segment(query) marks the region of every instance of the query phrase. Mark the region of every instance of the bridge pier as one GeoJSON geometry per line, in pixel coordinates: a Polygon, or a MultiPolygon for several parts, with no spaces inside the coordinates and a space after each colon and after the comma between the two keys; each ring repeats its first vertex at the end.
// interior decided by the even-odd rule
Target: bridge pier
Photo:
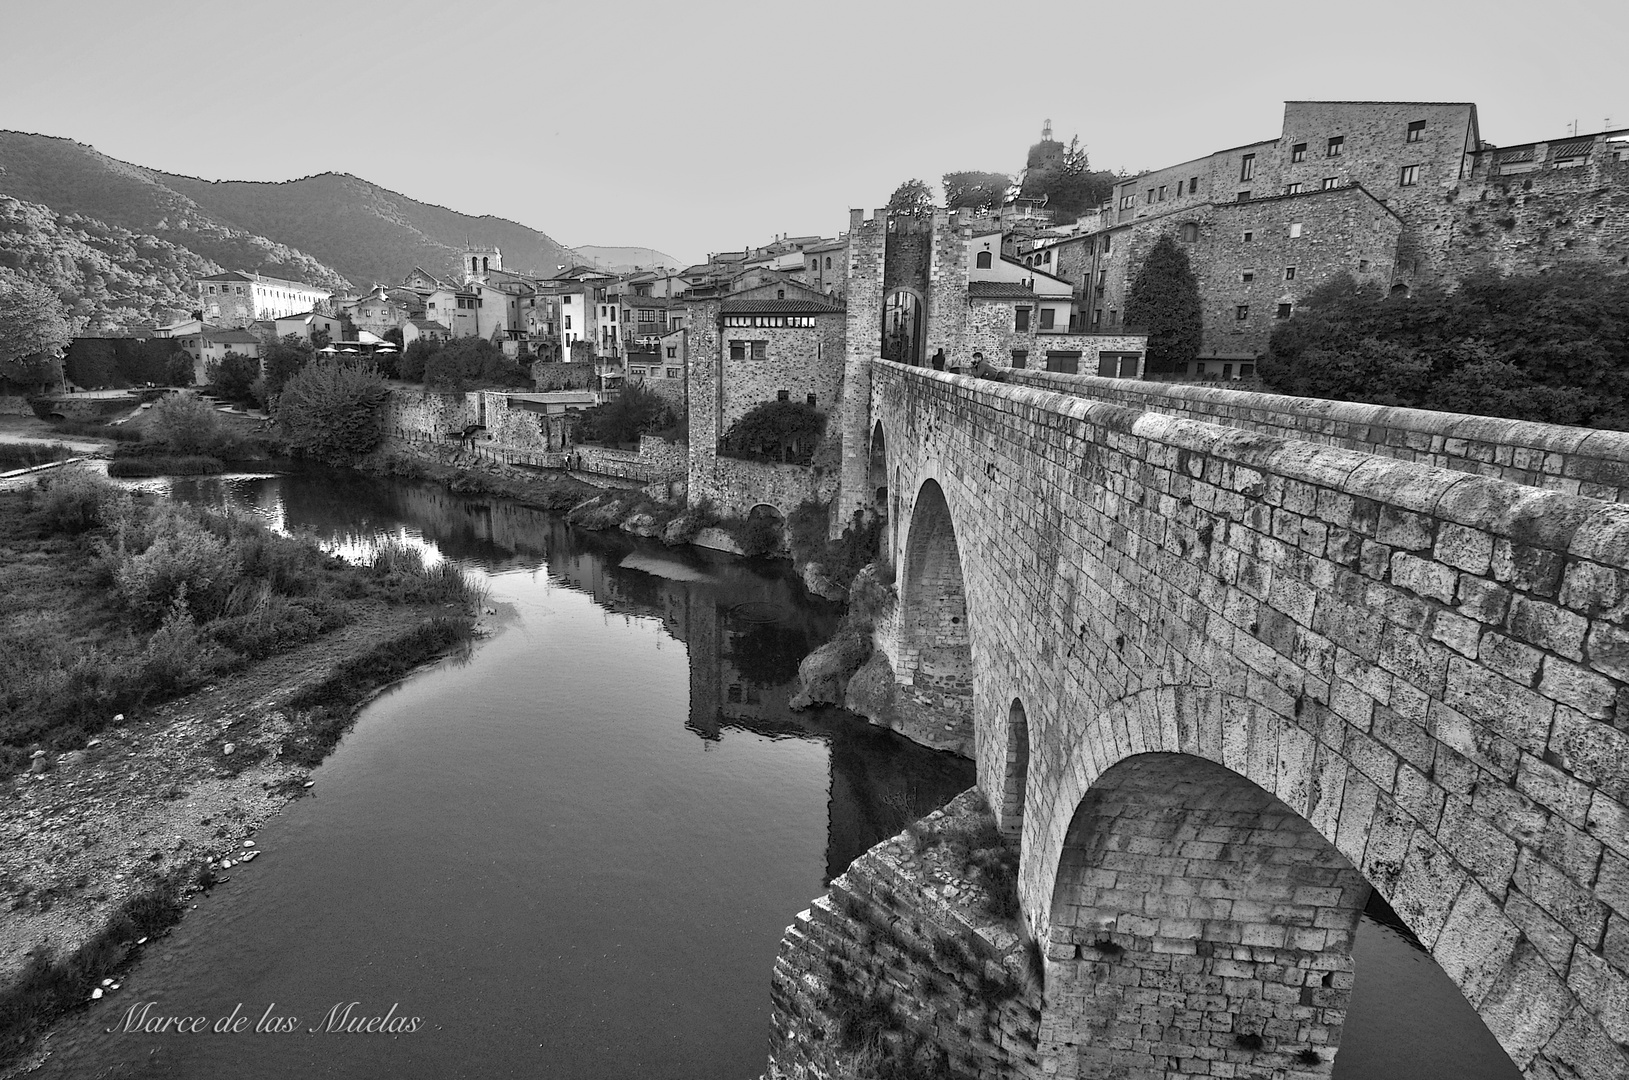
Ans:
{"type": "Polygon", "coordinates": [[[1352,947],[1357,923],[1371,890],[1361,874],[1300,815],[1257,785],[1206,759],[1177,754],[1145,754],[1110,768],[1083,799],[1067,834],[1055,887],[1047,955],[1047,1005],[1040,1030],[1040,1061],[1061,1080],[1116,1076],[1146,1080],[1203,1076],[1299,1077],[1331,1074],[1353,983],[1352,947]]]}

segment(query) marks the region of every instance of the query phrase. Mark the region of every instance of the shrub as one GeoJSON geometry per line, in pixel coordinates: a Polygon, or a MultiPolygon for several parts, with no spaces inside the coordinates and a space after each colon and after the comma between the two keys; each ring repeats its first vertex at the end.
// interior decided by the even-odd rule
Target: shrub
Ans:
{"type": "Polygon", "coordinates": [[[167,396],[150,409],[150,428],[154,441],[174,455],[228,457],[241,453],[241,442],[227,427],[220,415],[208,401],[190,392],[167,396]]]}
{"type": "Polygon", "coordinates": [[[202,636],[183,600],[179,601],[166,614],[159,629],[150,638],[141,660],[142,681],[145,692],[163,697],[174,696],[200,684],[229,661],[230,656],[216,644],[202,636]]]}
{"type": "Polygon", "coordinates": [[[209,619],[221,613],[226,597],[241,575],[241,567],[228,545],[191,518],[173,513],[164,516],[149,547],[137,555],[126,552],[115,555],[114,580],[122,599],[139,618],[150,624],[158,624],[168,612],[184,605],[209,619]]]}
{"type": "Polygon", "coordinates": [[[530,381],[526,371],[514,360],[505,355],[500,347],[487,340],[476,338],[461,338],[450,342],[438,343],[442,346],[425,360],[423,377],[426,387],[457,392],[479,387],[516,387],[528,385],[530,381]]]}
{"type": "Polygon", "coordinates": [[[294,453],[333,464],[348,464],[375,448],[382,437],[381,409],[387,392],[383,381],[376,371],[332,358],[312,362],[288,381],[278,402],[277,419],[294,453]]]}
{"type": "Polygon", "coordinates": [[[206,373],[212,393],[231,401],[246,402],[252,400],[252,385],[260,376],[260,360],[256,357],[242,355],[229,351],[219,362],[213,362],[206,366],[206,373]]]}
{"type": "Polygon", "coordinates": [[[44,493],[38,504],[41,523],[47,533],[83,533],[102,523],[118,500],[124,497],[121,489],[86,469],[64,467],[44,483],[44,493]]]}
{"type": "Polygon", "coordinates": [[[624,387],[618,396],[584,412],[581,417],[579,430],[584,440],[609,444],[636,443],[641,436],[675,428],[678,422],[676,411],[659,395],[637,383],[624,387]]]}

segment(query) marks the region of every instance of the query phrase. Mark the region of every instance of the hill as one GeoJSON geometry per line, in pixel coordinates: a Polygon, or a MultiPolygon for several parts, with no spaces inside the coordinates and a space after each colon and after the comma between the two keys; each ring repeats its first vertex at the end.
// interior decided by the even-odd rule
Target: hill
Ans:
{"type": "Polygon", "coordinates": [[[618,273],[649,269],[660,266],[677,270],[689,265],[661,252],[651,248],[585,245],[571,249],[572,261],[598,267],[609,272],[618,273]]]}
{"type": "Polygon", "coordinates": [[[115,159],[69,139],[0,130],[0,198],[0,242],[0,272],[35,277],[52,285],[97,328],[115,328],[171,308],[196,306],[186,293],[193,275],[228,270],[256,271],[337,289],[397,281],[416,264],[438,274],[453,275],[464,242],[500,247],[507,268],[546,275],[577,258],[546,234],[502,218],[468,215],[415,200],[350,175],[326,174],[285,182],[208,181],[159,172],[115,159]]]}

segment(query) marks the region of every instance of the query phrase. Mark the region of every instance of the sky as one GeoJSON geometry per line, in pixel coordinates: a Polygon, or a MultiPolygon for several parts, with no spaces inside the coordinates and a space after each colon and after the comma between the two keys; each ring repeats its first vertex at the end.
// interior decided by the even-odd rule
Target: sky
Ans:
{"type": "Polygon", "coordinates": [[[1505,144],[1629,125],[1629,79],[1621,61],[1629,36],[1629,4],[1621,0],[1549,0],[1538,8],[1501,1],[1377,0],[1364,4],[1194,0],[1030,0],[1021,4],[828,0],[803,4],[709,0],[550,3],[299,0],[251,5],[155,0],[0,0],[0,127],[69,137],[129,163],[212,179],[282,180],[329,171],[350,173],[428,203],[516,220],[566,243],[655,247],[684,263],[785,233],[834,235],[846,227],[848,207],[880,207],[900,181],[965,169],[1016,172],[1047,118],[1062,142],[1078,134],[1095,168],[1140,171],[1278,134],[1285,99],[1475,101],[1484,140],[1505,144]]]}

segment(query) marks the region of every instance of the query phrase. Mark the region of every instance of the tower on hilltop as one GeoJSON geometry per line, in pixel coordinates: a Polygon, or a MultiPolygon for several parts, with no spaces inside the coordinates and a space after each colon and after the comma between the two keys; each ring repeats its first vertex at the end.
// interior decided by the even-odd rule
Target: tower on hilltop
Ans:
{"type": "Polygon", "coordinates": [[[461,257],[463,280],[465,284],[484,283],[490,271],[499,271],[503,269],[500,249],[495,246],[488,247],[474,246],[466,244],[461,257]]]}

